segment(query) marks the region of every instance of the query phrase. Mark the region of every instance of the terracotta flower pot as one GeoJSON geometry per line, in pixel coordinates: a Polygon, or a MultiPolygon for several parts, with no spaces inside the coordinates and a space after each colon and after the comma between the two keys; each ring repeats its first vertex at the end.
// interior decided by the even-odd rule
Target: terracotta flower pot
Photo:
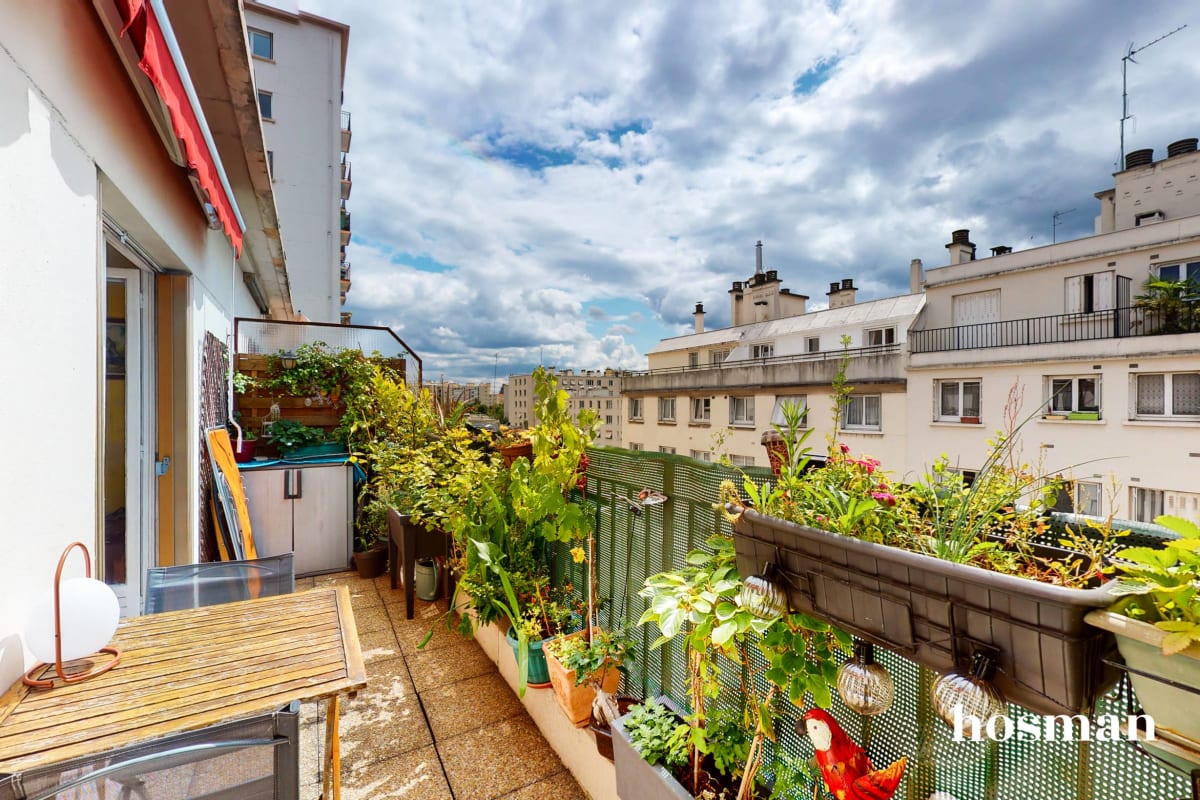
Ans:
{"type": "Polygon", "coordinates": [[[519,458],[525,458],[532,461],[533,453],[533,446],[531,441],[524,441],[516,444],[500,446],[498,449],[504,461],[506,467],[510,466],[519,458]]]}
{"type": "MultiPolygon", "coordinates": [[[[566,669],[551,652],[545,651],[545,659],[550,681],[558,703],[575,727],[587,727],[592,717],[592,706],[596,693],[589,680],[580,685],[576,685],[576,671],[566,669]]],[[[620,680],[620,673],[616,666],[610,666],[605,669],[600,684],[604,691],[611,694],[616,693],[620,680]]],[[[584,631],[579,631],[563,638],[573,638],[583,636],[584,631]]]]}
{"type": "Polygon", "coordinates": [[[380,544],[368,550],[354,553],[353,559],[360,578],[374,578],[382,575],[386,568],[388,551],[386,544],[380,544]]]}

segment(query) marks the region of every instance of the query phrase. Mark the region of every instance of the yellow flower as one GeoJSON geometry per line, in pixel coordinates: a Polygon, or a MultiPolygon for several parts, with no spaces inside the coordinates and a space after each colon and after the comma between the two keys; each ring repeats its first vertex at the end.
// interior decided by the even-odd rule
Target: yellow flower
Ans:
{"type": "Polygon", "coordinates": [[[576,563],[582,563],[585,559],[585,552],[583,548],[578,546],[571,549],[572,560],[576,563]]]}

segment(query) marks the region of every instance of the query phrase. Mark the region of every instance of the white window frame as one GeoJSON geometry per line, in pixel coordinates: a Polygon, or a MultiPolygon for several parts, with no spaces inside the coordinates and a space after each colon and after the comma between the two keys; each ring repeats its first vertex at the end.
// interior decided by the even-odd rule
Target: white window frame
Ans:
{"type": "Polygon", "coordinates": [[[761,359],[772,358],[774,355],[774,342],[759,342],[751,345],[751,359],[761,359]]]}
{"type": "Polygon", "coordinates": [[[1104,271],[1065,278],[1064,299],[1066,313],[1092,313],[1112,310],[1116,303],[1115,270],[1104,271]]]}
{"type": "Polygon", "coordinates": [[[982,394],[982,380],[978,378],[954,378],[934,381],[935,420],[943,422],[961,422],[965,419],[978,421],[981,416],[982,394]],[[974,414],[964,414],[967,387],[972,385],[976,386],[977,407],[974,414]],[[955,386],[955,402],[953,408],[945,408],[944,403],[944,389],[951,386],[955,386]]]}
{"type": "Polygon", "coordinates": [[[273,92],[263,90],[259,89],[256,96],[261,119],[264,121],[274,121],[273,112],[273,92]],[[266,114],[263,110],[263,99],[266,98],[266,114]]]}
{"type": "Polygon", "coordinates": [[[810,353],[815,353],[820,352],[820,337],[805,337],[805,352],[810,353]]]}
{"type": "Polygon", "coordinates": [[[697,369],[700,365],[700,352],[688,352],[688,369],[697,369]]]}
{"type": "Polygon", "coordinates": [[[1165,506],[1165,494],[1163,490],[1143,488],[1134,486],[1129,488],[1129,518],[1140,522],[1153,522],[1154,518],[1163,514],[1165,506]]]}
{"type": "Polygon", "coordinates": [[[1163,264],[1153,267],[1152,271],[1155,277],[1161,280],[1169,280],[1174,281],[1182,279],[1190,279],[1200,284],[1200,260],[1196,261],[1185,261],[1168,264],[1163,264]],[[1174,277],[1164,278],[1163,272],[1172,270],[1176,273],[1174,277]]]}
{"type": "Polygon", "coordinates": [[[695,423],[709,423],[711,420],[711,398],[705,397],[692,397],[690,405],[690,414],[689,421],[695,423]]]}
{"type": "Polygon", "coordinates": [[[752,427],[754,423],[754,416],[755,396],[729,396],[729,425],[736,427],[752,427]]]}
{"type": "Polygon", "coordinates": [[[1103,487],[1099,482],[1087,481],[1075,481],[1075,509],[1076,513],[1092,516],[1103,516],[1103,487]]]}
{"type": "Polygon", "coordinates": [[[629,402],[628,419],[631,421],[640,421],[644,419],[643,414],[643,399],[639,397],[630,397],[629,402]]]}
{"type": "Polygon", "coordinates": [[[1132,406],[1131,411],[1132,418],[1144,420],[1174,420],[1195,421],[1200,420],[1200,408],[1195,409],[1197,413],[1176,413],[1175,385],[1177,377],[1186,376],[1200,381],[1200,372],[1187,371],[1189,372],[1153,372],[1135,373],[1130,376],[1132,383],[1130,394],[1132,406]],[[1140,401],[1141,380],[1160,376],[1163,384],[1162,412],[1144,411],[1140,401]]]}
{"type": "Polygon", "coordinates": [[[669,454],[673,455],[676,454],[676,447],[662,445],[658,447],[658,452],[662,454],[669,454]]]}
{"type": "Polygon", "coordinates": [[[730,350],[713,350],[709,352],[709,360],[710,366],[717,366],[723,363],[730,353],[730,350]]]}
{"type": "Polygon", "coordinates": [[[658,422],[676,422],[676,398],[672,396],[670,397],[660,397],[658,400],[658,422]]]}
{"type": "Polygon", "coordinates": [[[864,330],[864,346],[870,347],[891,345],[896,343],[896,330],[895,326],[891,326],[864,330]]]}
{"type": "Polygon", "coordinates": [[[274,45],[272,32],[250,27],[247,27],[247,38],[250,52],[253,58],[266,61],[274,61],[274,45]],[[256,36],[265,40],[268,44],[268,55],[260,55],[255,48],[255,40],[256,36]]]}
{"type": "Polygon", "coordinates": [[[755,466],[755,458],[752,456],[737,455],[731,454],[729,457],[731,465],[742,467],[751,467],[755,466]]]}
{"type": "Polygon", "coordinates": [[[711,463],[712,457],[711,451],[703,450],[698,450],[692,449],[690,452],[690,457],[695,460],[707,463],[711,463]]]}
{"type": "Polygon", "coordinates": [[[807,415],[809,410],[807,404],[807,395],[777,395],[775,401],[770,420],[773,425],[785,426],[785,422],[783,414],[783,406],[785,402],[791,401],[797,403],[802,407],[801,423],[801,428],[807,427],[807,415]]]}
{"type": "Polygon", "coordinates": [[[1046,414],[1067,414],[1075,412],[1095,412],[1100,413],[1102,405],[1102,377],[1099,373],[1089,375],[1060,375],[1046,376],[1044,389],[1047,399],[1046,414]],[[1085,401],[1087,389],[1081,386],[1081,382],[1094,382],[1093,393],[1094,401],[1090,404],[1085,401]]]}
{"type": "Polygon", "coordinates": [[[639,442],[632,442],[631,440],[628,444],[626,449],[638,451],[643,450],[643,445],[639,442]]]}
{"type": "Polygon", "coordinates": [[[882,431],[882,394],[854,394],[849,397],[841,414],[840,429],[850,431],[882,431]],[[875,406],[877,421],[870,422],[871,405],[875,406]]]}

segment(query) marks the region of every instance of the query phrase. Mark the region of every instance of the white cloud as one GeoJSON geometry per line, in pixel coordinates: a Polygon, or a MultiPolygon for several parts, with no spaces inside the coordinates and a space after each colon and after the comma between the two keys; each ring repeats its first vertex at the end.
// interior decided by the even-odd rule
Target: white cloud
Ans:
{"type": "MultiPolygon", "coordinates": [[[[1121,56],[1129,39],[1145,42],[1179,24],[1177,7],[1145,5],[1133,21],[1118,4],[1014,2],[968,4],[859,0],[778,3],[610,2],[597,4],[527,3],[518,8],[488,3],[386,4],[364,0],[325,0],[301,5],[352,25],[345,102],[354,115],[353,284],[348,303],[356,322],[391,325],[427,360],[426,373],[489,380],[498,352],[502,371],[526,371],[539,360],[577,369],[645,367],[644,353],[661,337],[691,331],[693,303],[705,302],[709,328],[728,323],[728,284],[752,274],[755,240],[764,240],[766,261],[793,291],[821,299],[830,280],[853,277],[863,299],[907,291],[909,259],[940,265],[951,229],[969,227],[981,250],[996,243],[1023,248],[1048,241],[1053,210],[1076,207],[1059,237],[1089,233],[1094,192],[1110,184],[1117,143],[1121,56]],[[594,303],[622,301],[642,311],[596,316],[594,303]]],[[[1191,56],[1190,29],[1150,50],[1130,71],[1130,91],[1139,114],[1129,150],[1198,134],[1194,104],[1179,101],[1179,86],[1196,86],[1200,66],[1191,56]]]]}

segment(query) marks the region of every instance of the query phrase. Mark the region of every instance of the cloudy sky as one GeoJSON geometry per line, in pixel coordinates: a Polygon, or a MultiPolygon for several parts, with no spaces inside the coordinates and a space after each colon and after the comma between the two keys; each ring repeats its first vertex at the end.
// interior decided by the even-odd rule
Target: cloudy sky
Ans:
{"type": "Polygon", "coordinates": [[[851,276],[864,300],[907,292],[909,259],[940,267],[952,229],[968,227],[982,257],[994,244],[1026,249],[1051,242],[1053,212],[1061,211],[1058,240],[1090,234],[1097,205],[1092,193],[1110,186],[1119,148],[1122,55],[1183,24],[1189,27],[1137,55],[1128,75],[1132,119],[1126,127],[1126,151],[1153,146],[1159,159],[1170,141],[1200,134],[1200,14],[1192,4],[1106,0],[889,2],[884,0],[509,2],[301,0],[301,8],[351,24],[345,107],[353,113],[353,285],[347,305],[357,323],[390,325],[424,358],[426,378],[489,380],[545,363],[568,369],[645,368],[645,353],[661,338],[691,331],[694,303],[704,302],[710,328],[729,324],[729,285],[754,273],[754,241],[764,241],[764,261],[791,290],[823,302],[829,281],[851,276]]]}

